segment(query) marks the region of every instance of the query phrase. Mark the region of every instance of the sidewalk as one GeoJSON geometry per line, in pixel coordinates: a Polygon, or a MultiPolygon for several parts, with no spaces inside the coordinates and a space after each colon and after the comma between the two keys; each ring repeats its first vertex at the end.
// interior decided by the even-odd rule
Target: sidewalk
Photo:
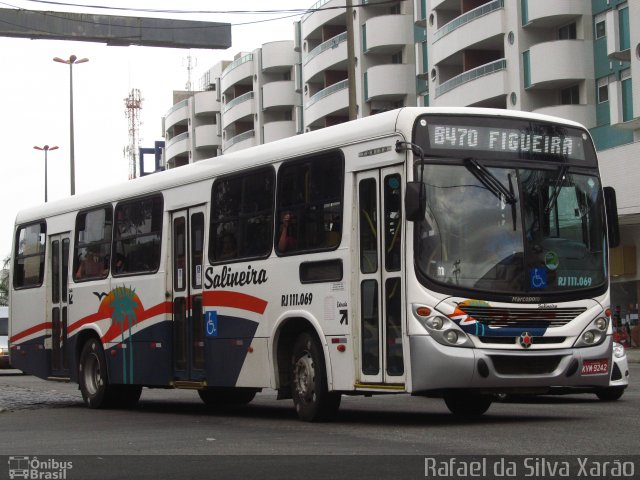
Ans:
{"type": "Polygon", "coordinates": [[[640,348],[636,347],[632,348],[628,348],[626,349],[627,359],[629,363],[640,363],[640,348]]]}

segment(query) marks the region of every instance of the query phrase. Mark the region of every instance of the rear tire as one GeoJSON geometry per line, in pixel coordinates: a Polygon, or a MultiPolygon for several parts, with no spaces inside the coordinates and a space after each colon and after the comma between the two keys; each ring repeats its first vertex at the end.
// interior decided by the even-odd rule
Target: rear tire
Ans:
{"type": "Polygon", "coordinates": [[[624,388],[618,387],[608,387],[610,388],[605,388],[597,390],[596,394],[600,401],[615,401],[621,398],[624,392],[624,388]]]}
{"type": "Polygon", "coordinates": [[[112,406],[114,398],[114,389],[108,382],[106,362],[103,348],[99,339],[95,338],[90,338],[84,345],[80,356],[78,378],[80,388],[84,402],[90,408],[96,409],[107,408],[112,406]]]}
{"type": "Polygon", "coordinates": [[[304,332],[295,341],[292,353],[291,370],[291,387],[293,400],[296,411],[301,420],[311,422],[327,421],[336,416],[342,396],[338,393],[328,391],[326,371],[322,347],[314,335],[304,332]]]}
{"type": "Polygon", "coordinates": [[[489,408],[493,399],[491,395],[473,393],[464,391],[462,392],[453,392],[445,394],[444,399],[445,403],[450,411],[455,415],[464,418],[476,418],[482,416],[489,408]]]}

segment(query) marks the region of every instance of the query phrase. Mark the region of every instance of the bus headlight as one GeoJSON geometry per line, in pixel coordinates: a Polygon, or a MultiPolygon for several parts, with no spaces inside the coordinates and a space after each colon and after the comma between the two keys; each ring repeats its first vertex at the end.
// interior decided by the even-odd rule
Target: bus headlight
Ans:
{"type": "Polygon", "coordinates": [[[606,319],[601,317],[602,318],[598,318],[595,323],[596,327],[601,331],[605,331],[607,329],[608,323],[606,319]]]}
{"type": "Polygon", "coordinates": [[[443,345],[449,346],[466,347],[473,347],[473,344],[465,332],[461,330],[459,326],[450,319],[426,307],[419,305],[413,305],[413,312],[414,316],[434,340],[443,345]]]}
{"type": "Polygon", "coordinates": [[[603,317],[599,317],[590,323],[580,336],[574,345],[576,347],[585,347],[598,345],[603,342],[606,337],[606,333],[609,326],[609,323],[607,319],[603,317]]]}

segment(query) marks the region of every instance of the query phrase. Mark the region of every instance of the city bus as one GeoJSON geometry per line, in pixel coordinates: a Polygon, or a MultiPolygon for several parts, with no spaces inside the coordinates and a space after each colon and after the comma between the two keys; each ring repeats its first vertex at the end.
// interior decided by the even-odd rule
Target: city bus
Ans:
{"type": "Polygon", "coordinates": [[[44,379],[77,382],[88,408],[135,407],[143,387],[195,389],[206,405],[247,404],[263,389],[276,390],[279,399],[290,399],[302,421],[329,420],[337,413],[342,395],[408,394],[443,399],[453,415],[481,416],[500,393],[541,393],[556,387],[607,387],[612,366],[612,332],[608,277],[608,248],[618,242],[615,191],[601,186],[595,149],[588,131],[578,123],[541,115],[494,109],[409,107],[386,112],[132,180],[118,186],[60,200],[19,212],[15,223],[10,298],[10,353],[13,366],[44,379]]]}

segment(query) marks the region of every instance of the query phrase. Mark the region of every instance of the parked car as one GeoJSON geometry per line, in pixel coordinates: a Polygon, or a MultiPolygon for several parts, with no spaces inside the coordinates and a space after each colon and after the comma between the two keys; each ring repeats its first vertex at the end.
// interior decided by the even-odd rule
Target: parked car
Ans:
{"type": "Polygon", "coordinates": [[[10,368],[9,352],[8,343],[8,307],[0,306],[0,368],[10,368]]]}

